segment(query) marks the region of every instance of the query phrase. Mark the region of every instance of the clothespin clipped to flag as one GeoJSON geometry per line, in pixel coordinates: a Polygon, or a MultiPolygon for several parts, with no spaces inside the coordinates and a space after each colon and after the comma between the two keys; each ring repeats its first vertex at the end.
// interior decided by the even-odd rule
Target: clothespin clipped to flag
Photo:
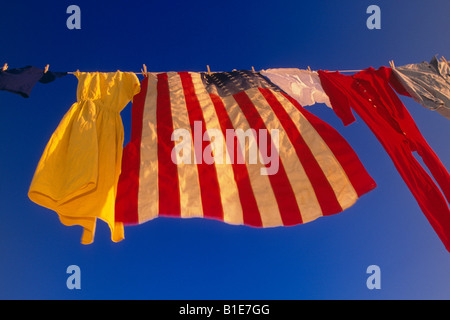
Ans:
{"type": "Polygon", "coordinates": [[[211,75],[211,73],[209,65],[207,65],[208,76],[209,75],[211,75]]]}
{"type": "Polygon", "coordinates": [[[252,71],[255,72],[255,70],[253,66],[252,67],[252,71]]]}
{"type": "Polygon", "coordinates": [[[141,71],[144,77],[147,77],[147,68],[145,64],[143,64],[143,69],[142,67],[141,71]]]}
{"type": "Polygon", "coordinates": [[[49,68],[49,64],[47,64],[44,70],[44,74],[45,73],[47,72],[49,68]]]}
{"type": "Polygon", "coordinates": [[[395,65],[393,60],[390,60],[389,63],[391,68],[394,69],[395,67],[395,65]]]}
{"type": "Polygon", "coordinates": [[[308,71],[311,72],[311,69],[309,65],[308,67],[308,71]]]}
{"type": "Polygon", "coordinates": [[[6,71],[8,69],[8,65],[6,62],[2,68],[2,71],[6,71]]]}

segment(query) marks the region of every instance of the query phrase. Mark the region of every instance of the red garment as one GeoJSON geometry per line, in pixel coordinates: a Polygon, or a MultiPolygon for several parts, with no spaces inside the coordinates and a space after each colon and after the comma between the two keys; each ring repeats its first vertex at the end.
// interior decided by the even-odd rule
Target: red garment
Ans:
{"type": "Polygon", "coordinates": [[[382,67],[379,69],[369,68],[353,75],[345,75],[335,72],[319,71],[322,86],[329,97],[334,111],[346,126],[355,121],[351,107],[369,127],[381,143],[392,160],[395,166],[415,198],[430,223],[449,252],[450,250],[450,210],[447,202],[450,198],[450,175],[439,159],[423,137],[411,116],[389,83],[401,94],[407,95],[395,80],[391,73],[391,68],[382,67]],[[432,179],[411,153],[416,150],[443,191],[441,192],[432,179]]]}

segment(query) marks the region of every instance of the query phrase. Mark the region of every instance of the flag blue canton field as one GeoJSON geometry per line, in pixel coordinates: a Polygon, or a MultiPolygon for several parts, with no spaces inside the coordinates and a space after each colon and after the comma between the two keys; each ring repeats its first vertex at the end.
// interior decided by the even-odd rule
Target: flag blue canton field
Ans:
{"type": "MultiPolygon", "coordinates": [[[[304,108],[330,125],[350,144],[378,186],[341,213],[294,226],[263,229],[232,225],[209,219],[177,219],[161,217],[136,226],[125,227],[125,239],[117,243],[110,242],[110,229],[102,221],[98,221],[94,244],[80,245],[81,228],[61,225],[57,214],[30,201],[27,194],[37,164],[50,137],[69,108],[76,100],[77,80],[72,74],[47,84],[37,83],[28,98],[0,90],[1,129],[0,192],[2,206],[0,210],[0,298],[5,299],[450,299],[450,256],[423,214],[380,143],[361,119],[346,128],[332,110],[321,103],[304,108]],[[68,266],[78,266],[80,287],[68,286],[68,266]],[[368,270],[379,270],[381,288],[368,285],[371,274],[368,270]]],[[[0,67],[6,62],[10,69],[31,65],[44,69],[48,63],[50,71],[140,71],[144,63],[150,72],[189,71],[195,72],[222,71],[280,68],[297,68],[317,70],[358,70],[372,67],[389,66],[390,59],[398,66],[430,60],[436,54],[450,57],[449,22],[450,2],[437,0],[431,4],[420,0],[376,1],[237,1],[215,2],[110,1],[104,3],[81,0],[76,2],[46,1],[19,1],[3,3],[0,24],[0,67]],[[380,7],[381,29],[369,29],[367,8],[374,4],[380,7]],[[67,7],[77,5],[80,9],[80,29],[69,29],[67,7]]],[[[423,135],[447,169],[450,169],[449,120],[421,106],[410,98],[402,96],[402,100],[423,135]]],[[[131,108],[130,103],[121,113],[125,131],[125,144],[130,140],[131,108]]]]}

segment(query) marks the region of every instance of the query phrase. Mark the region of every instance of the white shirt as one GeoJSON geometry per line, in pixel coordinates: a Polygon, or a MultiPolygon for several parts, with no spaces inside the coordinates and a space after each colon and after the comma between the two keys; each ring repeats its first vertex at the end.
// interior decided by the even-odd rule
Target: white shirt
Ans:
{"type": "Polygon", "coordinates": [[[269,69],[260,71],[260,73],[280,88],[289,95],[295,99],[303,106],[309,106],[318,103],[323,103],[331,108],[331,104],[329,98],[323,89],[317,72],[307,70],[303,70],[295,68],[278,68],[276,69],[269,69]]]}

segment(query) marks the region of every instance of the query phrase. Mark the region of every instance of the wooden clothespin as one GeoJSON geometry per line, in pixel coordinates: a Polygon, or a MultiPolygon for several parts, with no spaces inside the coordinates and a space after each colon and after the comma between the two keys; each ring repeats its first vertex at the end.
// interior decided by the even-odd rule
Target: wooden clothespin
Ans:
{"type": "Polygon", "coordinates": [[[252,67],[252,71],[255,72],[255,70],[253,66],[252,67]]]}
{"type": "Polygon", "coordinates": [[[44,74],[45,73],[48,71],[49,67],[49,65],[47,64],[44,70],[44,74]]]}
{"type": "Polygon", "coordinates": [[[143,69],[142,67],[141,71],[144,77],[147,77],[147,68],[145,64],[143,64],[143,69]]]}
{"type": "Polygon", "coordinates": [[[308,71],[312,72],[311,71],[311,69],[309,65],[308,67],[308,71]]]}
{"type": "Polygon", "coordinates": [[[391,68],[394,69],[395,67],[395,65],[393,60],[390,60],[389,63],[391,68]]]}
{"type": "Polygon", "coordinates": [[[2,71],[6,71],[8,69],[8,65],[6,62],[2,68],[2,71]]]}
{"type": "Polygon", "coordinates": [[[207,65],[208,76],[209,75],[211,75],[211,73],[209,65],[207,65]]]}
{"type": "Polygon", "coordinates": [[[442,56],[441,59],[444,63],[449,64],[449,62],[444,58],[446,57],[442,56]]]}

